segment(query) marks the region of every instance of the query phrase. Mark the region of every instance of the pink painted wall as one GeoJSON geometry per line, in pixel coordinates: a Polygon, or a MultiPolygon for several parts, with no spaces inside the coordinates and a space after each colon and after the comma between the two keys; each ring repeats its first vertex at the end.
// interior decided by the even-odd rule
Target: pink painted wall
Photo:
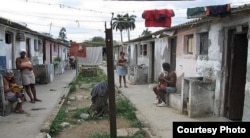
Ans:
{"type": "Polygon", "coordinates": [[[190,29],[184,29],[178,30],[177,36],[177,40],[176,57],[176,66],[177,82],[177,86],[178,92],[181,92],[181,86],[183,77],[195,77],[196,75],[196,38],[195,29],[190,29]],[[193,54],[189,54],[185,53],[186,49],[185,46],[186,48],[185,36],[190,34],[193,34],[194,42],[193,40],[194,44],[193,54]]]}

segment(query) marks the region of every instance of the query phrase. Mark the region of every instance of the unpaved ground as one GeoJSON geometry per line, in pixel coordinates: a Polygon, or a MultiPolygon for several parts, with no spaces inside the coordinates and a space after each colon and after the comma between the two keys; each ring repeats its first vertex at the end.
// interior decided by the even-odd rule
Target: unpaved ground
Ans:
{"type": "MultiPolygon", "coordinates": [[[[110,130],[109,125],[109,121],[106,119],[98,119],[100,120],[83,121],[79,121],[76,123],[72,123],[56,136],[56,138],[88,138],[91,134],[98,133],[100,134],[105,133],[109,133],[110,130]]],[[[90,88],[85,88],[91,86],[83,86],[80,88],[78,88],[76,92],[70,93],[67,100],[65,105],[67,113],[67,118],[70,120],[71,115],[70,114],[71,110],[75,110],[77,108],[89,107],[89,106],[91,103],[90,97],[91,99],[90,92],[91,92],[90,88]],[[75,96],[75,100],[73,100],[74,98],[75,96]]],[[[129,121],[123,118],[119,117],[118,116],[116,121],[117,125],[117,128],[128,128],[131,126],[130,125],[129,121]]]]}

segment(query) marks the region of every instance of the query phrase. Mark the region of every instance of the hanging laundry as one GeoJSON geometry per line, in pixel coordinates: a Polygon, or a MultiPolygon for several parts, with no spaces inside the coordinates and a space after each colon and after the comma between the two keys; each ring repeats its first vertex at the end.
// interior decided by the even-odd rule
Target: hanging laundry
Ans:
{"type": "Polygon", "coordinates": [[[175,16],[174,11],[171,9],[162,9],[158,10],[145,10],[142,15],[142,18],[146,19],[145,20],[145,27],[171,27],[171,18],[175,16]]]}
{"type": "Polygon", "coordinates": [[[202,15],[206,15],[205,8],[206,7],[196,7],[194,8],[187,8],[187,17],[190,18],[198,17],[202,15]]]}
{"type": "Polygon", "coordinates": [[[81,45],[77,43],[72,43],[70,49],[70,54],[71,56],[82,57],[86,57],[86,46],[83,44],[81,45]]]}
{"type": "Polygon", "coordinates": [[[231,15],[231,9],[230,4],[226,4],[224,5],[219,5],[207,6],[206,9],[206,14],[207,16],[216,17],[225,17],[231,15]]]}
{"type": "Polygon", "coordinates": [[[0,70],[5,70],[7,67],[6,60],[6,56],[0,56],[0,70]]]}

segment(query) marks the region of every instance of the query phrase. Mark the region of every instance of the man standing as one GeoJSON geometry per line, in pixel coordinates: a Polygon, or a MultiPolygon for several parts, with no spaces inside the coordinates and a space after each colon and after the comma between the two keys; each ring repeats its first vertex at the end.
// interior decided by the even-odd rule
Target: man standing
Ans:
{"type": "Polygon", "coordinates": [[[176,87],[176,83],[177,79],[176,74],[175,72],[171,70],[170,65],[169,63],[164,63],[163,62],[162,67],[165,73],[161,73],[158,78],[158,82],[165,81],[163,82],[167,83],[167,87],[161,87],[155,86],[153,89],[153,90],[156,95],[157,101],[153,103],[158,105],[157,106],[161,107],[166,106],[168,106],[169,103],[167,102],[170,100],[166,99],[166,94],[168,99],[169,97],[169,93],[173,93],[177,91],[176,87]]]}
{"type": "Polygon", "coordinates": [[[16,65],[17,69],[19,69],[21,73],[22,79],[22,83],[30,99],[31,104],[32,103],[35,103],[35,101],[40,102],[42,101],[36,97],[35,79],[35,76],[33,70],[33,66],[29,58],[27,57],[26,56],[26,50],[21,50],[20,53],[20,58],[19,56],[16,60],[16,65]]]}

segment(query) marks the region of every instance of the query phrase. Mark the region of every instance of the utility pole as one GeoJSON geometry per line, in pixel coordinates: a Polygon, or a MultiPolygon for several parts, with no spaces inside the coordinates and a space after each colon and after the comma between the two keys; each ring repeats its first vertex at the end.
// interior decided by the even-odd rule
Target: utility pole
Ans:
{"type": "MultiPolygon", "coordinates": [[[[108,81],[109,99],[109,110],[110,128],[110,137],[113,138],[117,138],[117,132],[116,121],[115,98],[115,92],[114,75],[114,70],[113,53],[113,42],[112,25],[112,20],[111,21],[111,28],[107,29],[106,25],[106,21],[105,24],[106,43],[107,57],[107,71],[108,81]]],[[[112,14],[112,18],[113,18],[113,12],[112,14]]]]}
{"type": "Polygon", "coordinates": [[[49,35],[51,33],[52,21],[50,24],[49,35]]]}

